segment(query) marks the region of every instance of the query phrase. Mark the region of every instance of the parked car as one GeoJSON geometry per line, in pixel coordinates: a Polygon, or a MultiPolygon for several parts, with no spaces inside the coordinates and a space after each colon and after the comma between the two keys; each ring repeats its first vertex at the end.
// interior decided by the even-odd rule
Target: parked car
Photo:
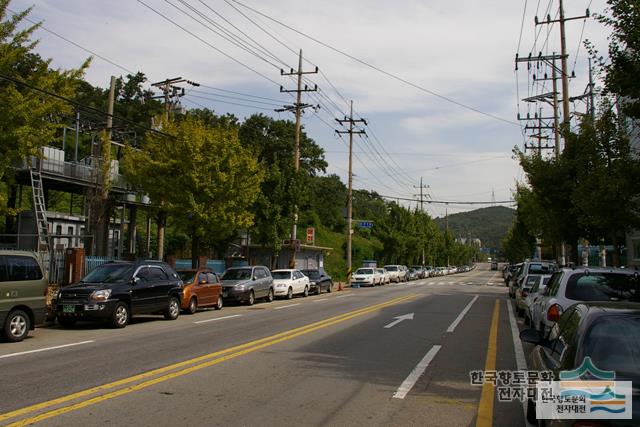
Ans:
{"type": "Polygon", "coordinates": [[[385,265],[384,268],[389,274],[390,276],[390,281],[397,283],[401,281],[401,277],[400,276],[401,270],[399,265],[385,265]]]}
{"type": "Polygon", "coordinates": [[[413,268],[410,268],[408,271],[408,280],[412,281],[414,280],[418,280],[420,277],[419,271],[413,268]]]}
{"type": "Polygon", "coordinates": [[[247,266],[243,267],[232,267],[226,270],[221,279],[223,294],[223,299],[227,299],[252,305],[255,303],[256,298],[264,298],[265,301],[270,302],[274,300],[274,292],[273,279],[268,268],[264,266],[247,266]]]}
{"type": "Polygon", "coordinates": [[[416,273],[417,279],[423,279],[427,277],[426,275],[426,271],[423,266],[415,265],[411,267],[416,273]]]}
{"type": "Polygon", "coordinates": [[[525,302],[535,285],[537,290],[542,282],[543,290],[550,279],[552,275],[529,274],[524,279],[516,290],[516,314],[522,317],[528,309],[527,303],[525,302]]]}
{"type": "Polygon", "coordinates": [[[564,268],[553,274],[541,299],[536,303],[540,305],[537,318],[532,318],[532,326],[546,333],[560,317],[563,311],[573,304],[579,302],[602,301],[629,301],[636,302],[640,301],[639,279],[637,273],[627,269],[592,267],[578,267],[574,268],[564,268]]]}
{"type": "Polygon", "coordinates": [[[491,270],[493,270],[497,271],[498,269],[498,262],[496,261],[492,261],[491,264],[491,270]]]}
{"type": "Polygon", "coordinates": [[[352,277],[351,281],[352,287],[353,285],[360,286],[376,286],[379,280],[375,272],[375,268],[360,268],[355,271],[352,277]]]}
{"type": "Polygon", "coordinates": [[[176,320],[179,315],[182,296],[182,282],[177,273],[166,263],[155,261],[117,261],[100,265],[89,273],[78,283],[60,289],[55,296],[57,320],[64,327],[71,326],[79,320],[106,321],[116,328],[124,328],[129,322],[133,315],[161,313],[167,320],[176,320]]]}
{"type": "Polygon", "coordinates": [[[332,278],[322,269],[305,269],[300,271],[310,279],[310,291],[315,293],[319,295],[325,288],[328,293],[332,292],[333,285],[332,278]]]}
{"type": "Polygon", "coordinates": [[[551,278],[551,276],[543,276],[542,280],[535,283],[532,287],[529,293],[526,297],[524,301],[524,320],[525,324],[530,326],[533,325],[532,320],[535,315],[534,313],[538,310],[540,306],[537,302],[542,298],[547,285],[551,278]]]}
{"type": "Polygon", "coordinates": [[[285,297],[290,300],[295,295],[301,295],[304,297],[308,297],[310,286],[310,279],[299,270],[295,269],[278,269],[271,272],[273,279],[275,297],[285,297]]]}
{"type": "Polygon", "coordinates": [[[177,272],[183,283],[183,296],[181,305],[181,309],[188,314],[194,314],[198,308],[208,307],[212,307],[219,310],[223,307],[222,288],[218,275],[210,269],[206,268],[205,269],[189,270],[178,270],[177,272]]]}
{"type": "Polygon", "coordinates": [[[388,271],[387,271],[383,268],[378,268],[376,269],[382,277],[383,278],[382,285],[385,285],[390,283],[390,275],[388,271]]]}
{"type": "Polygon", "coordinates": [[[425,278],[431,277],[435,275],[433,266],[426,266],[425,269],[425,278]]]}
{"type": "Polygon", "coordinates": [[[21,341],[27,337],[30,330],[34,329],[35,325],[43,322],[46,317],[46,295],[48,283],[36,254],[32,252],[20,251],[10,251],[0,250],[0,323],[3,337],[8,341],[13,342],[21,341]]]}
{"type": "Polygon", "coordinates": [[[534,274],[551,274],[557,270],[557,266],[554,262],[542,261],[526,261],[520,265],[516,273],[510,278],[509,285],[509,294],[511,298],[515,298],[516,289],[521,286],[522,282],[527,275],[534,274]]]}
{"type": "MultiPolygon", "coordinates": [[[[590,302],[575,304],[568,308],[550,330],[548,336],[533,328],[523,330],[519,335],[522,340],[536,345],[531,354],[530,370],[542,371],[551,371],[557,380],[561,371],[573,371],[583,367],[586,358],[590,357],[590,364],[597,369],[604,371],[614,371],[616,381],[632,381],[632,420],[597,420],[599,423],[587,423],[583,425],[614,426],[626,426],[637,425],[640,418],[640,304],[625,302],[590,302]]],[[[527,421],[537,424],[535,402],[529,398],[527,405],[527,421]]],[[[545,426],[575,426],[575,420],[561,419],[563,420],[545,420],[545,426]]],[[[582,379],[594,379],[591,373],[585,373],[582,379]]],[[[592,367],[588,372],[594,372],[592,367]]]]}

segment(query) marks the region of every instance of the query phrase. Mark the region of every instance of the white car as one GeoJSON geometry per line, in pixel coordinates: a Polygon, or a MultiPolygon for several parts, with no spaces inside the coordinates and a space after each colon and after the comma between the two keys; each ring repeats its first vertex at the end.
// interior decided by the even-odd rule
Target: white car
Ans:
{"type": "Polygon", "coordinates": [[[351,284],[358,286],[376,286],[379,281],[378,275],[376,273],[374,268],[358,268],[354,273],[351,279],[351,284]]]}
{"type": "Polygon", "coordinates": [[[536,314],[532,313],[532,326],[546,334],[558,320],[563,312],[574,303],[594,301],[603,302],[626,301],[635,301],[637,289],[637,279],[633,278],[636,272],[626,269],[595,267],[576,267],[575,269],[569,268],[564,268],[553,274],[545,290],[542,298],[534,303],[539,306],[536,314]]]}
{"type": "Polygon", "coordinates": [[[520,286],[516,290],[516,295],[515,299],[516,303],[516,312],[520,317],[525,316],[527,312],[529,312],[529,304],[534,301],[528,298],[532,293],[543,291],[551,277],[551,275],[529,274],[523,280],[520,286]],[[541,287],[541,291],[537,290],[541,287]],[[533,290],[535,287],[536,291],[533,290]]]}
{"type": "Polygon", "coordinates": [[[396,265],[385,265],[384,268],[389,274],[390,278],[390,281],[398,283],[401,280],[400,275],[400,266],[396,265]]]}
{"type": "Polygon", "coordinates": [[[379,284],[385,285],[390,283],[390,275],[388,271],[387,271],[383,268],[377,268],[376,270],[378,271],[382,278],[382,282],[379,284]]]}
{"type": "Polygon", "coordinates": [[[294,269],[281,269],[270,272],[273,278],[274,288],[274,297],[282,297],[290,299],[295,295],[303,295],[304,297],[308,296],[310,285],[310,281],[308,277],[303,274],[300,270],[294,269]]]}

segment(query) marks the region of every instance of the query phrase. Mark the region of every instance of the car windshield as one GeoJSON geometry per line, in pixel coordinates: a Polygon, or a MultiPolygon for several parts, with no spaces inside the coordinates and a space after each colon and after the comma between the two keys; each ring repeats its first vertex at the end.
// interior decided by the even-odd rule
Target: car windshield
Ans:
{"type": "Polygon", "coordinates": [[[320,277],[320,274],[318,270],[302,270],[303,274],[304,274],[311,279],[316,279],[320,277]]]}
{"type": "Polygon", "coordinates": [[[388,271],[398,271],[398,268],[395,266],[385,266],[384,268],[388,271]]]}
{"type": "Polygon", "coordinates": [[[81,282],[88,283],[113,283],[126,281],[131,277],[134,267],[130,264],[103,264],[93,270],[82,279],[81,282]]]}
{"type": "Polygon", "coordinates": [[[272,271],[272,276],[274,280],[291,279],[291,272],[289,271],[272,271]]]}
{"type": "Polygon", "coordinates": [[[240,269],[230,269],[225,272],[222,277],[222,280],[243,280],[252,278],[252,269],[248,268],[242,268],[240,269]]]}
{"type": "Polygon", "coordinates": [[[178,274],[181,280],[185,283],[192,283],[194,280],[196,271],[179,271],[178,274]]]}
{"type": "Polygon", "coordinates": [[[585,340],[584,355],[590,356],[594,365],[599,369],[615,371],[616,375],[635,380],[640,379],[640,316],[611,315],[601,318],[594,322],[585,340]]]}
{"type": "Polygon", "coordinates": [[[373,270],[372,269],[364,268],[360,268],[354,273],[357,274],[368,275],[373,274],[373,270]]]}
{"type": "Polygon", "coordinates": [[[566,290],[566,297],[573,300],[582,301],[617,301],[621,300],[628,301],[640,302],[639,280],[628,274],[618,273],[586,273],[572,275],[569,279],[566,290]]]}

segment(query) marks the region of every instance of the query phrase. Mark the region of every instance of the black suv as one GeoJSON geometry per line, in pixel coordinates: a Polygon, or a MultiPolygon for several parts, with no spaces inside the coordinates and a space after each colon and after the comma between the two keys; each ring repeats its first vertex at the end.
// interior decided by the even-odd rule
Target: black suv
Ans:
{"type": "Polygon", "coordinates": [[[123,261],[106,263],[96,268],[83,278],[79,283],[62,288],[56,295],[56,312],[59,323],[63,326],[73,325],[77,320],[100,320],[109,322],[114,328],[125,328],[133,314],[162,313],[167,320],[174,320],[179,316],[182,293],[182,281],[174,270],[166,263],[155,261],[147,261],[127,262],[123,261]]]}

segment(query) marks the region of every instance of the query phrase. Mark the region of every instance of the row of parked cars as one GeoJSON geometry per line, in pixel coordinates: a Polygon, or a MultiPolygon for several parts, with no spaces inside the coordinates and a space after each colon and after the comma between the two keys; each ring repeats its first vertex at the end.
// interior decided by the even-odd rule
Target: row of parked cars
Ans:
{"type": "Polygon", "coordinates": [[[470,271],[473,266],[451,267],[413,266],[409,268],[403,265],[386,265],[383,267],[362,267],[356,270],[352,276],[351,281],[352,286],[375,286],[384,285],[392,282],[396,283],[422,279],[426,278],[470,271]]]}
{"type": "MultiPolygon", "coordinates": [[[[593,267],[558,268],[552,263],[541,263],[549,266],[549,271],[541,271],[540,264],[535,262],[525,262],[518,266],[509,278],[510,292],[516,299],[516,307],[519,314],[524,317],[527,328],[520,333],[521,340],[535,345],[531,354],[530,370],[551,371],[557,380],[561,371],[573,371],[589,364],[601,371],[614,371],[618,381],[633,381],[633,420],[608,421],[602,425],[636,425],[640,417],[640,273],[629,269],[593,267]]],[[[536,402],[529,398],[527,406],[527,420],[536,424],[536,402]]],[[[574,425],[572,420],[544,420],[553,425],[574,425]]],[[[583,374],[582,379],[595,379],[592,369],[583,374]]]]}
{"type": "Polygon", "coordinates": [[[106,263],[94,269],[78,283],[60,288],[51,297],[51,307],[47,311],[46,300],[48,284],[37,256],[31,252],[0,251],[0,323],[3,335],[7,341],[22,341],[36,324],[43,323],[46,316],[55,317],[61,326],[68,327],[81,320],[105,322],[116,328],[124,328],[135,314],[160,314],[169,320],[177,319],[181,312],[191,314],[202,308],[221,309],[226,302],[231,301],[253,305],[259,298],[271,303],[276,297],[291,298],[295,295],[307,296],[311,293],[332,292],[333,281],[322,269],[310,270],[284,269],[271,271],[265,266],[246,266],[229,268],[221,275],[208,268],[176,270],[166,263],[157,261],[119,261],[106,263]]]}

